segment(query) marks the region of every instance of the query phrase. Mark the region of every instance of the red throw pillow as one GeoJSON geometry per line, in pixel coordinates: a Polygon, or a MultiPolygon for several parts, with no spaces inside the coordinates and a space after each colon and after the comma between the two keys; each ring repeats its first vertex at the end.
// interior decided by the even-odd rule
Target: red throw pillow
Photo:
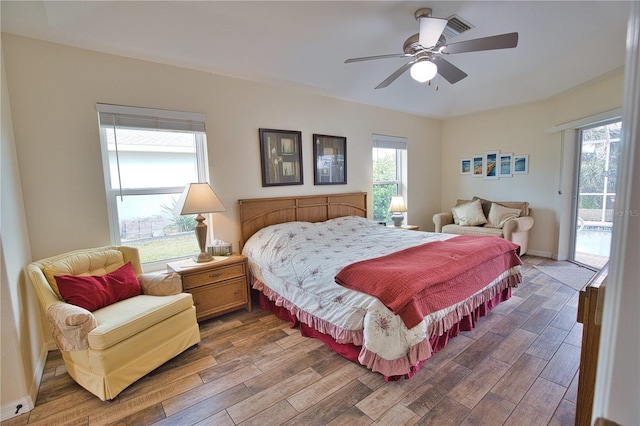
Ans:
{"type": "Polygon", "coordinates": [[[141,294],[141,287],[132,266],[130,262],[120,268],[110,273],[100,276],[83,276],[65,275],[55,276],[56,282],[61,295],[66,302],[81,307],[90,311],[94,311],[101,308],[122,300],[141,294]]]}

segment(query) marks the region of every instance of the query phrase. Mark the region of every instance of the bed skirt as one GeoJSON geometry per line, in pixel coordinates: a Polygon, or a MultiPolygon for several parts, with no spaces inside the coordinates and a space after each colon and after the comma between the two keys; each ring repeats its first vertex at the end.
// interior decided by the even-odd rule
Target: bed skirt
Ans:
{"type": "MultiPolygon", "coordinates": [[[[441,335],[430,337],[429,342],[431,351],[430,355],[414,364],[406,374],[390,376],[384,375],[386,381],[398,380],[402,378],[408,379],[417,373],[428,357],[445,347],[450,339],[456,336],[462,331],[469,331],[473,329],[478,320],[501,302],[508,300],[511,296],[511,287],[508,286],[491,298],[482,303],[470,314],[465,316],[441,335]]],[[[359,359],[362,351],[362,346],[351,343],[339,343],[331,336],[316,330],[298,319],[296,315],[283,306],[278,306],[275,301],[269,299],[263,292],[259,292],[259,304],[262,309],[272,312],[278,318],[291,323],[291,327],[299,326],[300,331],[303,336],[318,339],[335,352],[347,359],[362,365],[359,359]]]]}

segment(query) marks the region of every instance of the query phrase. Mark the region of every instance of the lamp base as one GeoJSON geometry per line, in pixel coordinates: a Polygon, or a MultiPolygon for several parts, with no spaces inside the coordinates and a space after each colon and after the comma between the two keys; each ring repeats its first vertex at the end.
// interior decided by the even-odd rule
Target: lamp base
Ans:
{"type": "Polygon", "coordinates": [[[197,223],[195,227],[195,232],[198,243],[200,249],[200,253],[195,257],[194,261],[198,263],[208,262],[214,259],[211,254],[206,251],[206,247],[207,225],[204,223],[205,217],[200,214],[198,214],[195,219],[197,223]]]}
{"type": "Polygon", "coordinates": [[[194,259],[195,262],[198,263],[210,262],[210,261],[214,260],[213,256],[210,254],[206,252],[202,252],[198,254],[194,259]]]}
{"type": "Polygon", "coordinates": [[[404,215],[401,213],[394,213],[391,217],[395,227],[401,227],[404,219],[404,215]]]}

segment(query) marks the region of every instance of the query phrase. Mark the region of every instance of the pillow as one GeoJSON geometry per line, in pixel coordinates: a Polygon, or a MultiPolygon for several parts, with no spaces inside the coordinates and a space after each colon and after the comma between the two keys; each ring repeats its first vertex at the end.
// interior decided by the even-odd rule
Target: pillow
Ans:
{"type": "Polygon", "coordinates": [[[481,204],[484,216],[488,218],[492,202],[488,200],[475,196],[472,199],[472,201],[479,200],[481,204]]]}
{"type": "Polygon", "coordinates": [[[55,261],[44,268],[43,271],[47,280],[58,297],[62,298],[56,283],[55,276],[60,275],[69,275],[84,276],[93,275],[97,276],[112,272],[124,265],[123,254],[119,250],[113,249],[100,249],[98,250],[88,250],[70,253],[55,261]]]}
{"type": "Polygon", "coordinates": [[[466,226],[473,226],[482,225],[488,222],[483,213],[481,204],[479,200],[475,200],[475,201],[452,208],[452,212],[454,217],[458,216],[459,225],[466,226]]]}
{"type": "Polygon", "coordinates": [[[452,208],[452,213],[454,224],[459,225],[460,223],[460,221],[456,213],[455,208],[452,208]]]}
{"type": "Polygon", "coordinates": [[[112,272],[99,276],[89,276],[59,275],[55,277],[58,288],[65,302],[81,307],[89,311],[93,311],[109,305],[121,300],[136,296],[141,293],[141,288],[130,261],[127,264],[112,272]]]}
{"type": "Polygon", "coordinates": [[[488,217],[488,221],[485,227],[496,228],[502,229],[507,220],[516,218],[520,216],[521,209],[515,209],[506,207],[496,203],[492,203],[488,217]]]}

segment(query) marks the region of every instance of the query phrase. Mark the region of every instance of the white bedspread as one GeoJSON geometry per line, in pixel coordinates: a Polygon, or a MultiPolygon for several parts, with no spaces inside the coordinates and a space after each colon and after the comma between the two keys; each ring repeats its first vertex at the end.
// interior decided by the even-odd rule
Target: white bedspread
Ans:
{"type": "MultiPolygon", "coordinates": [[[[427,324],[430,319],[439,317],[440,313],[434,313],[417,326],[408,330],[400,318],[392,313],[380,302],[372,296],[345,288],[335,283],[334,276],[345,266],[357,261],[381,256],[410,247],[433,241],[449,239],[456,235],[411,231],[387,228],[367,219],[354,216],[349,216],[318,223],[292,222],[270,226],[254,234],[245,244],[243,253],[248,256],[251,274],[268,288],[263,291],[279,305],[294,309],[299,319],[330,335],[340,343],[352,343],[359,345],[389,361],[405,358],[412,347],[424,342],[427,337],[427,324]]],[[[405,371],[392,374],[405,374],[405,371]]]]}

